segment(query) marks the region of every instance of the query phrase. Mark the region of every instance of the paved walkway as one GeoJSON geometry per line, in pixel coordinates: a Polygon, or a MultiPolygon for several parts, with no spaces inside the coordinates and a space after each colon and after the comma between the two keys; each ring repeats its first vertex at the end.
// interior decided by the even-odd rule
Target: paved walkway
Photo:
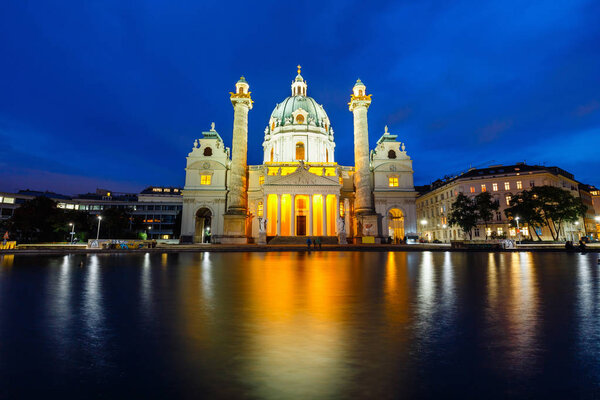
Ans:
{"type": "MultiPolygon", "coordinates": [[[[87,249],[85,245],[53,244],[38,244],[24,246],[18,249],[10,250],[0,250],[0,254],[59,254],[82,253],[144,253],[148,252],[155,253],[198,252],[208,251],[213,252],[268,252],[291,251],[307,251],[306,245],[263,245],[251,244],[237,245],[215,244],[193,244],[189,245],[169,244],[160,244],[154,249],[132,249],[128,250],[116,249],[107,250],[101,249],[87,249]]],[[[401,245],[377,244],[322,245],[322,250],[316,250],[311,247],[311,251],[480,251],[485,252],[496,251],[500,252],[533,251],[562,252],[566,251],[563,244],[526,244],[518,245],[516,249],[499,250],[481,249],[451,249],[449,244],[419,244],[401,245]]],[[[594,243],[587,246],[586,252],[600,252],[600,244],[594,243]]]]}

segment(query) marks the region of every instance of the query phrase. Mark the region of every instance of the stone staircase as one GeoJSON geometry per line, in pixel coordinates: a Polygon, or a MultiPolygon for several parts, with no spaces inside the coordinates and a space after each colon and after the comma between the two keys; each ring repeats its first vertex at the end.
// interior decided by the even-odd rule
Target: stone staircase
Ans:
{"type": "MultiPolygon", "coordinates": [[[[274,237],[267,237],[267,244],[278,245],[306,245],[307,236],[276,236],[274,237]]],[[[338,239],[334,236],[321,236],[321,244],[338,244],[338,239]]],[[[317,237],[311,236],[311,241],[317,237]]]]}

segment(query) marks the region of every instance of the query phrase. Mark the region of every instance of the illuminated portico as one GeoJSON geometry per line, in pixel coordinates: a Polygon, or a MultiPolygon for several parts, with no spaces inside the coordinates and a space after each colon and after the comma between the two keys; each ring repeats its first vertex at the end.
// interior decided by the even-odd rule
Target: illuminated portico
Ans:
{"type": "MultiPolygon", "coordinates": [[[[336,223],[339,212],[341,185],[337,176],[320,176],[308,171],[313,167],[303,164],[298,164],[294,172],[286,175],[267,175],[263,187],[263,212],[267,219],[267,236],[336,236],[336,223]]],[[[324,169],[328,167],[320,167],[324,169]]]]}

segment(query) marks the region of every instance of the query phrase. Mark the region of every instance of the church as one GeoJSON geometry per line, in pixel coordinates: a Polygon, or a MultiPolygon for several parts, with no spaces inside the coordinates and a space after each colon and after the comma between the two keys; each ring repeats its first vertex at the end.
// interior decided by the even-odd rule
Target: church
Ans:
{"type": "MultiPolygon", "coordinates": [[[[248,117],[253,105],[249,84],[242,76],[229,96],[234,110],[233,136],[231,147],[227,147],[214,125],[194,142],[192,151],[188,153],[183,201],[181,243],[306,243],[307,237],[319,237],[323,243],[375,243],[396,242],[417,236],[415,199],[417,195],[414,188],[412,162],[403,143],[385,128],[374,149],[370,150],[367,114],[372,100],[360,78],[354,85],[348,105],[354,120],[354,152],[355,166],[343,166],[336,163],[334,129],[324,107],[308,95],[308,86],[298,65],[298,73],[291,85],[291,95],[275,106],[264,131],[262,165],[247,165],[248,117]]],[[[349,140],[350,132],[344,132],[344,139],[349,140]]]]}

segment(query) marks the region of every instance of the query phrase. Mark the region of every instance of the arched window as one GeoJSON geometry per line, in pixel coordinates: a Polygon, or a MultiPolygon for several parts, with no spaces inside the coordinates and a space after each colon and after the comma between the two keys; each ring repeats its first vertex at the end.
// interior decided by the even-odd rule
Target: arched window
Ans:
{"type": "Polygon", "coordinates": [[[358,91],[360,97],[361,96],[363,95],[363,91],[361,90],[358,91]]]}
{"type": "Polygon", "coordinates": [[[212,156],[212,149],[210,147],[206,147],[203,152],[203,155],[206,156],[212,156]]]}
{"type": "Polygon", "coordinates": [[[396,152],[393,150],[389,150],[388,154],[388,158],[391,159],[395,159],[396,157],[396,152]]]}
{"type": "Polygon", "coordinates": [[[240,86],[239,89],[238,93],[241,94],[245,93],[244,92],[244,88],[240,86]]]}
{"type": "Polygon", "coordinates": [[[305,158],[305,148],[303,143],[302,142],[298,142],[296,145],[296,159],[299,160],[304,160],[305,158]]]}
{"type": "Polygon", "coordinates": [[[271,126],[271,130],[274,130],[275,126],[275,122],[272,122],[271,126]]]}
{"type": "Polygon", "coordinates": [[[300,124],[304,123],[304,116],[302,114],[298,114],[296,117],[296,121],[299,125],[300,124]]]}
{"type": "Polygon", "coordinates": [[[273,162],[274,154],[274,148],[272,148],[270,152],[270,162],[273,162]]]}

